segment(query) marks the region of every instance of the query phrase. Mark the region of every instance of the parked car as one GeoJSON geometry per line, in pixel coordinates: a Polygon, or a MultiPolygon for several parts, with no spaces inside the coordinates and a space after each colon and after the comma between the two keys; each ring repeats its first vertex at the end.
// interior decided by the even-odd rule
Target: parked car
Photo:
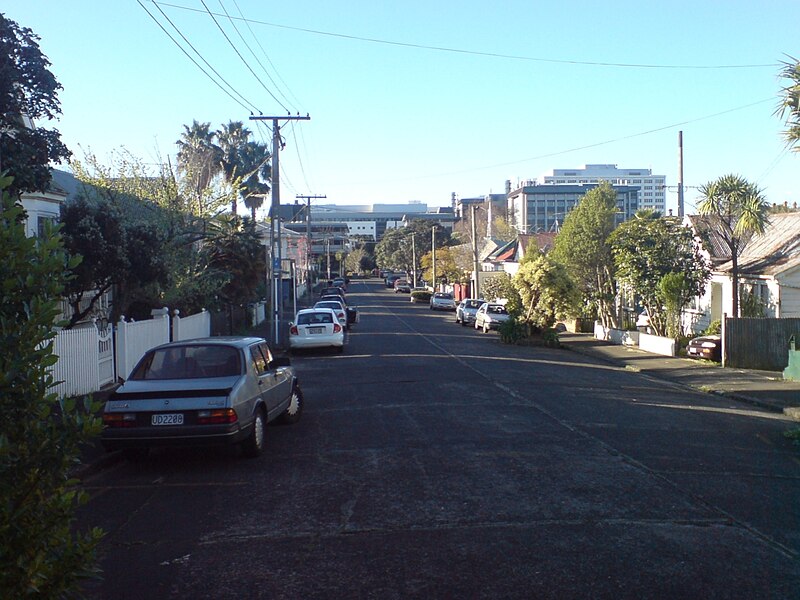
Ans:
{"type": "Polygon", "coordinates": [[[492,329],[498,329],[502,323],[508,320],[510,316],[504,305],[497,303],[492,303],[484,302],[477,310],[475,316],[475,329],[480,329],[485,333],[492,329]]]}
{"type": "Polygon", "coordinates": [[[385,279],[385,287],[389,288],[393,288],[395,282],[399,279],[403,278],[404,276],[400,274],[389,274],[385,279]]]}
{"type": "Polygon", "coordinates": [[[331,294],[332,295],[324,295],[319,298],[318,302],[333,301],[338,302],[343,307],[346,314],[346,320],[341,322],[349,327],[349,325],[359,322],[359,314],[357,308],[348,305],[346,300],[340,296],[331,294]]]}
{"type": "Polygon", "coordinates": [[[342,288],[334,286],[330,286],[332,287],[327,287],[322,289],[320,293],[320,297],[328,295],[335,295],[340,297],[344,300],[346,297],[346,293],[342,288]]]}
{"type": "Polygon", "coordinates": [[[395,293],[411,293],[411,286],[410,282],[406,279],[399,279],[395,281],[394,287],[395,293]]]}
{"type": "Polygon", "coordinates": [[[338,287],[346,291],[347,286],[347,282],[345,278],[339,278],[333,279],[332,283],[332,287],[338,287]]]}
{"type": "Polygon", "coordinates": [[[331,347],[342,353],[344,347],[345,315],[344,310],[338,302],[318,302],[314,308],[299,310],[289,328],[289,343],[292,350],[315,348],[326,348],[331,347]],[[328,307],[331,304],[338,304],[339,308],[328,307]]]}
{"type": "Polygon", "coordinates": [[[451,293],[443,292],[436,292],[431,296],[430,303],[430,310],[456,310],[456,304],[451,293]]]}
{"type": "Polygon", "coordinates": [[[333,311],[339,323],[345,328],[347,327],[347,312],[345,304],[335,297],[326,297],[314,304],[313,309],[329,309],[333,311]]]}
{"type": "Polygon", "coordinates": [[[486,301],[482,299],[465,299],[459,303],[456,309],[455,321],[463,326],[470,324],[475,322],[475,315],[480,306],[486,301]]]}
{"type": "Polygon", "coordinates": [[[706,335],[691,339],[688,344],[687,349],[688,356],[695,358],[702,358],[718,362],[721,362],[721,335],[706,335]]]}
{"type": "Polygon", "coordinates": [[[109,397],[104,409],[101,442],[108,451],[121,449],[133,457],[142,457],[153,447],[229,444],[239,444],[245,456],[256,457],[264,450],[266,424],[277,419],[291,424],[299,420],[303,406],[303,398],[296,373],[287,357],[274,357],[266,341],[256,337],[215,337],[168,343],[147,351],[134,368],[126,382],[109,397]]]}

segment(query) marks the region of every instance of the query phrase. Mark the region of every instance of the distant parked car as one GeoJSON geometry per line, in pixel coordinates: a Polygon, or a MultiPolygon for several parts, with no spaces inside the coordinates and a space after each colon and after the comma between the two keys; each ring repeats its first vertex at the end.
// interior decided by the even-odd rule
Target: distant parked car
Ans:
{"type": "Polygon", "coordinates": [[[702,358],[718,362],[721,362],[721,335],[707,335],[694,338],[688,342],[687,351],[688,356],[695,358],[702,358]]]}
{"type": "Polygon", "coordinates": [[[508,320],[510,316],[504,305],[497,303],[489,303],[485,302],[477,309],[475,317],[475,328],[481,330],[485,333],[492,329],[498,329],[502,323],[508,320]]]}
{"type": "Polygon", "coordinates": [[[456,310],[456,304],[452,294],[444,292],[435,292],[430,300],[430,310],[456,310]]]}
{"type": "Polygon", "coordinates": [[[335,309],[320,305],[336,304],[333,302],[320,302],[311,309],[305,309],[298,311],[290,327],[289,343],[292,350],[333,347],[338,352],[343,352],[344,342],[344,321],[339,319],[345,318],[343,309],[335,309]]]}
{"type": "Polygon", "coordinates": [[[158,346],[146,352],[123,385],[110,396],[104,407],[101,441],[106,450],[123,450],[133,457],[143,457],[152,447],[230,444],[239,444],[246,456],[255,457],[264,450],[266,423],[279,419],[292,424],[299,420],[303,405],[303,399],[296,374],[287,357],[274,357],[265,339],[254,337],[214,337],[175,342],[158,346]]]}
{"type": "Polygon", "coordinates": [[[456,309],[455,321],[463,326],[470,324],[475,322],[475,316],[477,311],[486,300],[481,299],[465,299],[459,303],[456,309]]]}
{"type": "Polygon", "coordinates": [[[395,293],[411,293],[411,286],[410,282],[406,279],[399,279],[395,281],[394,287],[395,293]]]}
{"type": "Polygon", "coordinates": [[[332,296],[330,297],[325,297],[316,303],[313,308],[316,309],[328,309],[333,310],[338,321],[345,329],[347,326],[347,312],[345,304],[340,300],[332,296]]]}
{"type": "Polygon", "coordinates": [[[399,274],[389,274],[385,279],[385,287],[389,288],[393,288],[396,281],[403,278],[403,275],[399,274]]]}

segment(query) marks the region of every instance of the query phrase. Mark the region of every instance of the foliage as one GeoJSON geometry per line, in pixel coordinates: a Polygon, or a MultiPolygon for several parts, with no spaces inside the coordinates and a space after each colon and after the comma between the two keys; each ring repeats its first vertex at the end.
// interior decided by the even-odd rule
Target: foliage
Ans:
{"type": "Polygon", "coordinates": [[[721,322],[720,318],[715,320],[711,321],[706,329],[703,333],[703,335],[719,335],[721,332],[721,322]]]}
{"type": "Polygon", "coordinates": [[[97,301],[114,286],[115,298],[111,317],[114,321],[126,312],[126,297],[135,297],[144,286],[166,282],[167,273],[163,239],[157,228],[149,223],[126,223],[120,208],[103,200],[92,204],[83,196],[74,201],[61,206],[64,246],[69,256],[82,256],[82,261],[73,269],[73,276],[67,283],[65,290],[72,310],[69,326],[73,326],[91,314],[97,301]]]}
{"type": "MultiPolygon", "coordinates": [[[[460,281],[463,271],[457,266],[454,254],[449,247],[436,248],[435,258],[436,278],[438,281],[445,280],[450,283],[460,281]]],[[[432,282],[436,285],[439,282],[433,282],[433,255],[430,252],[421,257],[420,264],[423,270],[422,276],[424,280],[432,282]]]]}
{"type": "Polygon", "coordinates": [[[732,304],[734,316],[740,316],[739,297],[739,273],[738,260],[752,235],[764,232],[768,219],[767,204],[762,192],[757,186],[739,175],[724,175],[717,180],[701,186],[700,192],[702,200],[698,208],[700,214],[711,216],[721,238],[729,249],[731,258],[732,304]]]}
{"type": "Polygon", "coordinates": [[[372,271],[375,267],[375,260],[373,255],[368,251],[363,243],[356,242],[356,247],[347,254],[345,261],[345,265],[346,271],[356,273],[364,273],[372,271]]]}
{"type": "Polygon", "coordinates": [[[529,329],[526,323],[520,320],[516,315],[512,314],[508,320],[500,323],[498,330],[501,341],[508,344],[515,344],[529,337],[529,329]]]}
{"type": "Polygon", "coordinates": [[[701,253],[699,245],[695,243],[692,230],[675,219],[660,217],[657,212],[641,211],[632,219],[620,225],[609,237],[619,282],[634,293],[648,312],[650,324],[656,335],[677,335],[680,329],[680,312],[694,297],[702,295],[710,275],[710,267],[701,253]]]}
{"type": "Polygon", "coordinates": [[[14,197],[25,191],[42,191],[46,189],[51,177],[48,165],[69,157],[70,152],[61,141],[58,130],[38,127],[27,127],[23,117],[33,120],[52,119],[61,113],[58,91],[63,88],[49,70],[50,62],[41,52],[38,43],[39,37],[28,28],[21,27],[0,13],[0,161],[0,173],[7,170],[14,178],[7,186],[8,193],[14,197]]]}
{"type": "Polygon", "coordinates": [[[523,309],[522,301],[518,290],[513,284],[511,279],[507,274],[503,273],[495,276],[489,277],[482,281],[481,286],[481,295],[488,301],[492,301],[496,299],[503,299],[507,301],[505,306],[509,313],[513,315],[519,315],[523,309]]]}
{"type": "Polygon", "coordinates": [[[556,238],[550,257],[565,267],[581,292],[586,303],[595,305],[598,316],[605,327],[617,326],[614,308],[616,293],[615,265],[608,239],[615,227],[616,192],[608,182],[604,182],[588,192],[579,203],[565,218],[561,230],[556,238]]]}
{"type": "Polygon", "coordinates": [[[519,233],[514,226],[509,223],[507,218],[499,216],[494,219],[492,226],[493,237],[504,242],[510,242],[517,239],[519,233]]]}
{"type": "Polygon", "coordinates": [[[411,298],[414,302],[423,303],[429,303],[432,296],[432,292],[423,290],[417,290],[411,292],[411,298]]]}
{"type": "Polygon", "coordinates": [[[205,240],[204,251],[208,268],[206,275],[224,282],[219,287],[218,296],[228,305],[242,304],[255,299],[256,290],[266,271],[265,252],[253,221],[249,219],[242,219],[235,216],[221,215],[209,223],[209,237],[205,240]]]}
{"type": "Polygon", "coordinates": [[[82,406],[69,400],[59,405],[56,395],[49,391],[54,382],[49,369],[56,361],[53,351],[54,323],[66,276],[65,266],[75,268],[77,260],[68,261],[57,233],[48,231],[44,238],[26,238],[24,212],[7,191],[11,178],[2,178],[0,184],[3,191],[0,219],[0,340],[0,406],[3,416],[0,428],[0,587],[4,598],[21,598],[31,596],[53,598],[76,594],[81,581],[96,574],[96,547],[102,535],[101,530],[73,531],[76,509],[88,499],[68,475],[79,461],[80,447],[99,432],[100,424],[93,414],[98,407],[87,400],[82,406]]]}
{"type": "Polygon", "coordinates": [[[740,307],[741,317],[761,318],[765,316],[765,306],[762,300],[752,291],[746,287],[741,290],[740,307]]]}
{"type": "Polygon", "coordinates": [[[230,121],[215,132],[217,153],[221,173],[225,181],[234,191],[231,201],[231,213],[237,215],[237,201],[241,197],[251,212],[251,218],[256,221],[256,210],[264,203],[264,196],[270,192],[270,186],[267,182],[271,177],[271,167],[269,163],[271,154],[266,145],[250,139],[252,132],[243,126],[242,121],[230,121]]]}
{"type": "Polygon", "coordinates": [[[530,326],[539,330],[552,327],[557,320],[574,313],[580,302],[579,292],[563,266],[553,261],[534,247],[532,252],[527,253],[511,282],[519,294],[522,306],[521,320],[530,326]]]}
{"type": "Polygon", "coordinates": [[[780,118],[785,120],[786,129],[783,133],[787,146],[793,150],[800,152],[800,61],[789,56],[789,61],[782,61],[780,76],[789,81],[781,91],[780,101],[775,113],[780,118]]]}
{"type": "Polygon", "coordinates": [[[401,269],[410,272],[414,270],[420,266],[421,257],[430,252],[433,240],[432,227],[437,226],[435,237],[437,249],[443,247],[452,245],[450,233],[427,220],[417,219],[409,222],[407,226],[386,231],[382,239],[375,247],[375,255],[378,266],[385,268],[401,269]],[[413,264],[416,257],[417,265],[413,264]]]}

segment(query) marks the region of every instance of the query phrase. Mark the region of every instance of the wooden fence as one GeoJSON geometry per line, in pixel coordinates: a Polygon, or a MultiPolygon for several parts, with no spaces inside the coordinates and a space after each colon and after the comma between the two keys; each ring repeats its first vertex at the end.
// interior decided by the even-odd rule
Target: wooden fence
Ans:
{"type": "Polygon", "coordinates": [[[789,339],[793,336],[800,341],[800,318],[727,318],[723,318],[723,366],[730,367],[775,371],[782,371],[788,364],[789,339]]]}

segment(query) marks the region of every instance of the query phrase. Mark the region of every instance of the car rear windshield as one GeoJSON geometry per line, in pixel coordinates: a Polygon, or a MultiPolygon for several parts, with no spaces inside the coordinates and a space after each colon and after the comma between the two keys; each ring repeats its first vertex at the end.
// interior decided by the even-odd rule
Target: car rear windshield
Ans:
{"type": "Polygon", "coordinates": [[[215,344],[213,345],[196,345],[176,346],[153,350],[146,355],[130,376],[130,380],[152,380],[208,378],[233,376],[241,373],[240,351],[234,347],[215,344]]]}
{"type": "Polygon", "coordinates": [[[435,296],[437,298],[448,299],[452,299],[452,295],[448,293],[436,293],[435,296]]]}
{"type": "Polygon", "coordinates": [[[326,324],[333,323],[333,315],[328,312],[317,312],[313,313],[305,313],[298,315],[297,324],[299,325],[322,324],[326,324]]]}

